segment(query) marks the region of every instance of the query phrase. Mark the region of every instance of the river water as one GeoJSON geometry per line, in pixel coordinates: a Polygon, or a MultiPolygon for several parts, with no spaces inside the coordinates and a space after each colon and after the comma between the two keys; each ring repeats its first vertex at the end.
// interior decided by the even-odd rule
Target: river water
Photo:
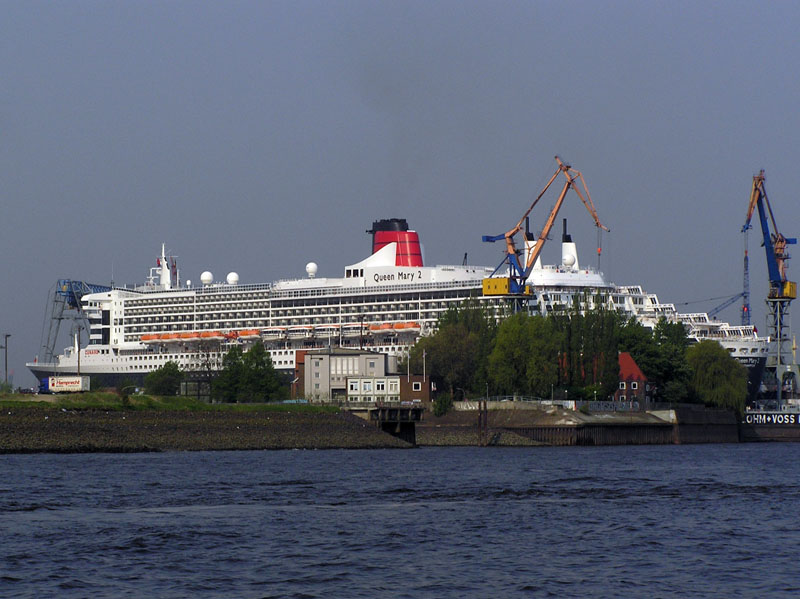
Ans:
{"type": "Polygon", "coordinates": [[[800,494],[799,444],[525,448],[436,448],[411,450],[222,452],[0,456],[0,597],[240,597],[245,598],[418,597],[797,597],[800,592],[798,573],[800,494]]]}

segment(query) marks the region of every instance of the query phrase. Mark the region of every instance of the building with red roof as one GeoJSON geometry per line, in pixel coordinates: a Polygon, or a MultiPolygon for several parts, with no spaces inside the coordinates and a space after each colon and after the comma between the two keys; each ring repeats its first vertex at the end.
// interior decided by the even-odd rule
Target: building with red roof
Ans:
{"type": "Polygon", "coordinates": [[[619,384],[614,396],[614,401],[636,401],[643,403],[651,401],[651,386],[648,382],[647,378],[638,366],[628,351],[619,353],[619,363],[620,369],[619,380],[619,384]]]}

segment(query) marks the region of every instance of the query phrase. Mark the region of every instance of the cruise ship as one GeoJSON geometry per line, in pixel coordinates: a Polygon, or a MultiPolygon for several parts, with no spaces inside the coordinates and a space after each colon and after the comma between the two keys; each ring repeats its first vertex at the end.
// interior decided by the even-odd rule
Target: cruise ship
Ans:
{"type": "Polygon", "coordinates": [[[142,286],[93,288],[76,300],[88,324],[88,339],[74,335],[71,346],[51,358],[26,364],[37,379],[50,375],[73,374],[93,375],[93,387],[116,385],[125,380],[140,385],[145,375],[172,360],[188,373],[204,373],[221,369],[224,354],[236,343],[245,349],[254,343],[263,342],[276,368],[292,374],[298,351],[332,346],[369,349],[398,356],[405,354],[420,336],[432,334],[442,313],[472,297],[498,320],[520,309],[543,315],[572,306],[576,298],[583,309],[597,308],[597,302],[635,318],[644,325],[653,328],[660,318],[684,323],[692,340],[716,339],[751,371],[751,393],[757,389],[768,352],[768,340],[757,336],[753,326],[736,326],[710,319],[706,313],[683,314],[638,286],[617,286],[607,281],[601,271],[579,263],[577,248],[563,225],[561,263],[543,266],[539,257],[527,278],[526,294],[487,293],[483,280],[509,276],[491,267],[460,265],[424,266],[418,234],[402,218],[374,221],[371,231],[373,252],[361,261],[345,266],[340,277],[318,277],[316,263],[306,265],[306,277],[263,284],[242,284],[236,272],[217,282],[209,271],[201,274],[199,286],[182,285],[175,260],[162,248],[146,282],[142,286]]]}

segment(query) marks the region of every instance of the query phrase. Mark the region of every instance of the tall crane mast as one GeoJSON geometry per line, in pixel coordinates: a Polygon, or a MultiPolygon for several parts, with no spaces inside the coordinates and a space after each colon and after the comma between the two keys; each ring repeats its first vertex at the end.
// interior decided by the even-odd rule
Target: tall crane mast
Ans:
{"type": "Polygon", "coordinates": [[[484,294],[527,294],[525,283],[548,237],[566,195],[570,188],[576,192],[594,220],[596,227],[607,231],[611,231],[601,224],[587,187],[581,173],[562,161],[558,156],[554,156],[559,166],[545,186],[514,227],[502,235],[481,237],[484,242],[492,242],[504,240],[506,244],[505,257],[495,272],[507,263],[510,276],[506,279],[484,279],[484,294]],[[526,232],[524,241],[525,247],[521,257],[514,238],[522,229],[531,212],[553,183],[558,178],[559,174],[563,174],[565,181],[559,196],[545,223],[543,228],[537,239],[526,232]],[[579,179],[583,192],[576,184],[579,179]]]}
{"type": "Polygon", "coordinates": [[[742,299],[741,316],[741,324],[748,327],[751,323],[750,312],[750,296],[749,273],[748,232],[752,225],[747,224],[742,229],[744,237],[743,281],[743,290],[741,295],[742,299]]]}
{"type": "Polygon", "coordinates": [[[797,287],[796,282],[789,281],[786,276],[786,261],[790,258],[786,245],[797,244],[796,238],[786,238],[779,232],[766,191],[764,169],[758,175],[754,175],[746,219],[743,229],[745,233],[751,227],[750,222],[754,212],[758,210],[768,270],[769,288],[766,302],[768,309],[768,334],[774,343],[773,350],[768,359],[767,367],[774,370],[776,376],[778,399],[781,400],[781,390],[784,377],[787,373],[794,372],[797,377],[796,367],[788,358],[790,340],[790,327],[789,310],[791,301],[797,297],[797,287]]]}

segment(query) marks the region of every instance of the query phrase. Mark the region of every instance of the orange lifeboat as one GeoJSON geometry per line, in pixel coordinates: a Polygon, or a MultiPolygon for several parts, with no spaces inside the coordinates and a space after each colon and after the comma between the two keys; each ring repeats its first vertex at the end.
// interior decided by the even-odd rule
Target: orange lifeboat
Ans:
{"type": "Polygon", "coordinates": [[[225,338],[223,334],[219,331],[204,331],[199,334],[202,341],[220,341],[225,338]]]}
{"type": "Polygon", "coordinates": [[[179,334],[179,339],[182,341],[195,341],[199,339],[199,334],[196,332],[184,332],[179,334]]]}
{"type": "Polygon", "coordinates": [[[174,343],[180,341],[180,335],[177,333],[165,333],[160,336],[160,341],[167,343],[174,343]]]}
{"type": "Polygon", "coordinates": [[[141,336],[140,341],[143,343],[154,343],[159,342],[160,339],[160,335],[156,334],[146,334],[141,336]]]}
{"type": "Polygon", "coordinates": [[[396,322],[398,323],[394,323],[393,328],[395,330],[402,330],[406,328],[406,323],[402,322],[396,322]]]}
{"type": "Polygon", "coordinates": [[[255,339],[260,337],[260,329],[245,329],[247,330],[242,330],[238,332],[238,337],[241,339],[255,339]]]}

